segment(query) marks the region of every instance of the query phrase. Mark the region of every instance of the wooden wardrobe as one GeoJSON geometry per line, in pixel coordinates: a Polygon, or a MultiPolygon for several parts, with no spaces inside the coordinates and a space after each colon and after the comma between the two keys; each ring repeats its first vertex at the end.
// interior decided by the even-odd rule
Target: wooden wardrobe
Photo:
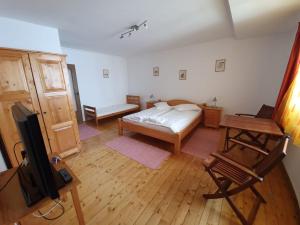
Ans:
{"type": "Polygon", "coordinates": [[[12,163],[15,167],[22,159],[20,152],[23,148],[12,114],[11,109],[15,102],[21,102],[29,109],[37,113],[45,144],[48,153],[58,153],[63,156],[79,151],[80,147],[80,142],[77,123],[75,113],[72,105],[70,87],[67,74],[67,68],[65,56],[56,54],[18,50],[6,49],[0,49],[0,132],[12,163]]]}

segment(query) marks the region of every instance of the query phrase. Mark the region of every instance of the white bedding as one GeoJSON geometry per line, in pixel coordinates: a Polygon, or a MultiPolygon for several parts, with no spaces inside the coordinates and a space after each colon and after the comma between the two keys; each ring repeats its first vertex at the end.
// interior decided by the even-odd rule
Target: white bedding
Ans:
{"type": "Polygon", "coordinates": [[[162,108],[164,109],[159,109],[155,107],[148,109],[132,114],[125,116],[124,118],[138,122],[143,122],[150,119],[161,115],[169,111],[171,109],[162,108]]]}
{"type": "Polygon", "coordinates": [[[177,133],[183,130],[195,119],[201,114],[201,110],[197,111],[187,110],[189,111],[179,111],[173,108],[169,109],[158,109],[154,106],[153,108],[145,110],[144,110],[140,112],[125,116],[124,119],[142,123],[151,124],[165,127],[169,128],[175,133],[177,133]]]}
{"type": "Polygon", "coordinates": [[[137,108],[139,106],[135,104],[116,104],[118,105],[114,105],[101,108],[97,109],[97,116],[105,116],[110,114],[119,112],[131,109],[137,108]]]}

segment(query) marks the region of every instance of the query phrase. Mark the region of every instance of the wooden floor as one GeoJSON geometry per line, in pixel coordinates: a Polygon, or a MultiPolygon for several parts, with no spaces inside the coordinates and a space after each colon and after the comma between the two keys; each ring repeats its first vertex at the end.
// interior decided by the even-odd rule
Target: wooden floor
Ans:
{"type": "MultiPolygon", "coordinates": [[[[117,136],[117,129],[115,121],[109,121],[101,124],[102,135],[83,142],[81,153],[67,160],[68,164],[78,176],[82,183],[79,188],[79,195],[85,218],[86,224],[93,225],[107,225],[111,224],[126,225],[132,224],[141,225],[164,225],[173,224],[196,225],[229,225],[240,224],[225,200],[203,200],[202,193],[213,192],[216,188],[212,181],[202,168],[200,160],[184,153],[178,156],[173,156],[165,162],[160,170],[151,170],[132,160],[111,150],[105,146],[105,142],[117,136]]],[[[255,225],[293,225],[299,224],[299,209],[292,193],[283,167],[279,166],[267,176],[263,184],[257,187],[265,197],[268,203],[260,208],[255,225]]],[[[68,196],[67,201],[63,204],[65,208],[65,214],[57,220],[49,221],[35,218],[30,215],[23,220],[22,224],[32,225],[55,224],[71,225],[78,224],[74,209],[71,200],[71,196],[68,196]]],[[[243,212],[248,213],[254,198],[249,191],[235,197],[235,202],[243,212]]],[[[241,158],[240,153],[247,154],[247,150],[242,151],[237,149],[234,154],[241,158]]],[[[148,139],[149,143],[155,139],[148,139]]]]}

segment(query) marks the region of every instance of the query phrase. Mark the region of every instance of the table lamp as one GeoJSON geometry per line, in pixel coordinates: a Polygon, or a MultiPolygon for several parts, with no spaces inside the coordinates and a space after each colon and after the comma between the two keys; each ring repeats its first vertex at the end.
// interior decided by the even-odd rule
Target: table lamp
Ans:
{"type": "Polygon", "coordinates": [[[212,101],[214,102],[214,107],[217,107],[216,102],[217,104],[217,98],[215,96],[212,101]]]}

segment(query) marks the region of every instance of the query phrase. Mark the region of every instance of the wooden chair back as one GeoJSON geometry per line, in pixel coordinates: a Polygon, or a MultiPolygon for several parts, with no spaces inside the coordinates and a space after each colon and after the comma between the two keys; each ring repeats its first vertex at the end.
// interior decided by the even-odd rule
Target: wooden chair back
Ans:
{"type": "Polygon", "coordinates": [[[126,100],[127,104],[135,104],[139,106],[141,106],[140,100],[140,96],[128,95],[126,95],[126,100]]]}
{"type": "Polygon", "coordinates": [[[255,172],[261,177],[263,177],[273,169],[278,163],[282,161],[282,159],[286,156],[287,152],[286,153],[289,140],[290,136],[286,135],[282,138],[281,137],[280,143],[270,152],[268,156],[267,156],[260,162],[259,162],[255,168],[255,172]]]}
{"type": "Polygon", "coordinates": [[[274,111],[274,107],[267,105],[263,104],[259,111],[255,117],[257,118],[272,119],[272,116],[274,111]]]}

